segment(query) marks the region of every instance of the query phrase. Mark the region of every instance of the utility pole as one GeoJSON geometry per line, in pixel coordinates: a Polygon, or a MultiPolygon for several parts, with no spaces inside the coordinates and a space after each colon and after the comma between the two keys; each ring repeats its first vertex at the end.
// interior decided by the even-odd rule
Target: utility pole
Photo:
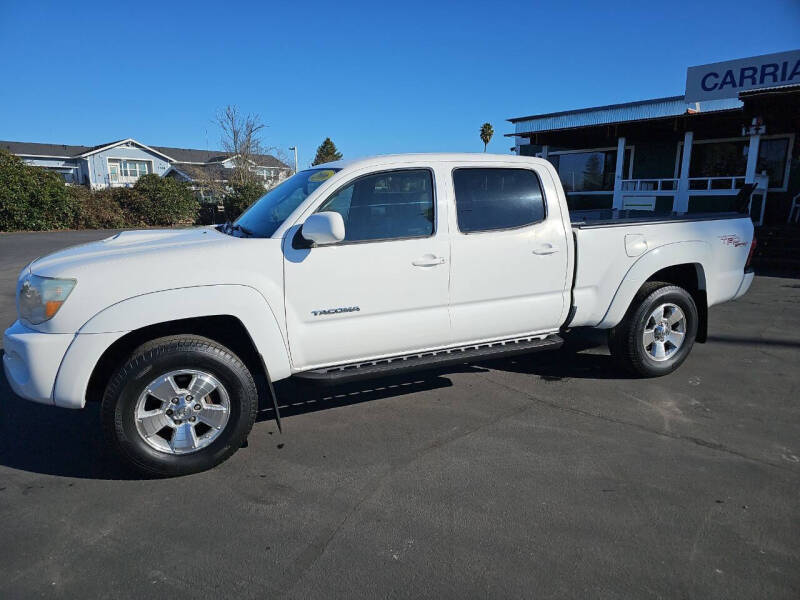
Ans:
{"type": "Polygon", "coordinates": [[[298,161],[297,146],[291,146],[293,147],[289,147],[289,150],[294,152],[294,173],[296,174],[298,171],[298,161]]]}

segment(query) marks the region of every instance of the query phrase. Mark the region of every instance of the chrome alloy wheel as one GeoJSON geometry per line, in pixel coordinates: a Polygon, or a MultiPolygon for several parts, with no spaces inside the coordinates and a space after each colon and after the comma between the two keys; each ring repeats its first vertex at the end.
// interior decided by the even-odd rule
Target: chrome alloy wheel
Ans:
{"type": "Polygon", "coordinates": [[[230,416],[230,401],[228,393],[220,381],[210,373],[189,369],[183,369],[164,374],[151,382],[140,395],[135,406],[135,422],[138,433],[147,444],[156,450],[170,454],[186,454],[198,451],[210,445],[224,429],[230,416]]]}
{"type": "Polygon", "coordinates": [[[643,345],[650,358],[657,361],[664,361],[670,359],[679,350],[683,343],[686,335],[687,320],[682,310],[677,305],[670,303],[659,305],[651,314],[645,325],[643,336],[643,345]]]}

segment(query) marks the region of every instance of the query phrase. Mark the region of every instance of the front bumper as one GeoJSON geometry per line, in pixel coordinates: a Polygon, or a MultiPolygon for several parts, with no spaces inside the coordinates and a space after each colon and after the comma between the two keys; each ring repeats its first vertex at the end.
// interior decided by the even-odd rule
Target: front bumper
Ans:
{"type": "Polygon", "coordinates": [[[13,391],[24,399],[47,404],[53,404],[53,390],[60,365],[75,335],[71,334],[51,334],[35,331],[17,321],[5,331],[3,338],[3,364],[6,377],[13,391]]]}
{"type": "Polygon", "coordinates": [[[93,371],[102,355],[114,341],[123,336],[126,332],[91,334],[54,334],[35,331],[16,321],[3,335],[3,345],[4,349],[3,362],[5,373],[13,391],[22,398],[33,401],[68,408],[84,408],[87,388],[93,371]]]}

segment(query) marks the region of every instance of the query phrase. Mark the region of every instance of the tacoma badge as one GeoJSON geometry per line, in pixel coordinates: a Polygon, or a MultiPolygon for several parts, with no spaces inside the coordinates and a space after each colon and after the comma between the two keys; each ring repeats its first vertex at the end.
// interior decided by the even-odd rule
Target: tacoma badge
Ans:
{"type": "Polygon", "coordinates": [[[335,314],[342,313],[355,312],[360,311],[360,307],[356,306],[350,307],[344,307],[328,309],[311,311],[313,316],[317,316],[335,314]]]}

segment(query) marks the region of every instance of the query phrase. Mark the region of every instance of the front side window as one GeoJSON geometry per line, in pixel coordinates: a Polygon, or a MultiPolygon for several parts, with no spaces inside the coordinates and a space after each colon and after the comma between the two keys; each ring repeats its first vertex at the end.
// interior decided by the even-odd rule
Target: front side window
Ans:
{"type": "Polygon", "coordinates": [[[459,230],[464,233],[516,228],[536,223],[544,219],[545,211],[543,193],[537,176],[533,171],[525,169],[490,168],[460,168],[453,172],[459,230]]]}
{"type": "Polygon", "coordinates": [[[323,203],[318,212],[330,211],[340,213],[345,225],[345,242],[354,242],[427,237],[434,234],[434,202],[432,173],[427,169],[390,171],[361,177],[335,193],[323,203]]]}

